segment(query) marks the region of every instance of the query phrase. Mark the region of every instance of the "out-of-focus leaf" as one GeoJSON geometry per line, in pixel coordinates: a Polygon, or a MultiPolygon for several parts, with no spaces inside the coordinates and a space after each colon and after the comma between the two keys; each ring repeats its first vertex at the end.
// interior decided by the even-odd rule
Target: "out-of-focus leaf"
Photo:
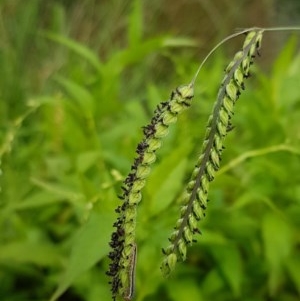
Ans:
{"type": "Polygon", "coordinates": [[[199,238],[199,243],[205,245],[211,245],[213,248],[215,244],[226,244],[228,243],[228,239],[225,237],[221,231],[219,232],[212,231],[207,229],[203,230],[205,231],[201,231],[203,235],[202,235],[200,240],[199,238]]]}
{"type": "Polygon", "coordinates": [[[134,0],[133,2],[132,0],[132,8],[131,13],[129,17],[128,36],[129,44],[131,47],[135,47],[140,41],[142,37],[143,29],[143,25],[142,18],[143,14],[142,13],[142,2],[138,0],[134,0]]]}
{"type": "Polygon", "coordinates": [[[188,300],[195,300],[199,301],[204,300],[199,285],[195,280],[187,278],[188,279],[180,279],[182,278],[171,281],[170,280],[168,284],[167,282],[168,295],[170,296],[171,300],[177,301],[188,300]]]}
{"type": "Polygon", "coordinates": [[[163,45],[166,47],[200,47],[199,42],[194,39],[183,37],[177,37],[175,38],[166,38],[164,41],[163,45]]]}
{"type": "Polygon", "coordinates": [[[16,210],[26,210],[35,208],[39,207],[52,205],[63,202],[68,202],[68,199],[58,195],[53,195],[53,193],[51,192],[43,191],[39,191],[27,197],[21,202],[17,202],[11,206],[11,209],[16,210]]]}
{"type": "Polygon", "coordinates": [[[239,210],[244,207],[250,205],[254,205],[257,203],[262,203],[264,204],[275,212],[279,214],[281,214],[280,209],[276,207],[276,205],[272,200],[268,198],[263,195],[257,194],[257,192],[253,191],[244,191],[246,192],[239,197],[238,197],[234,204],[229,208],[232,210],[239,210]]]}
{"type": "Polygon", "coordinates": [[[279,287],[281,281],[283,269],[282,268],[284,262],[290,253],[292,245],[292,235],[291,230],[288,224],[281,218],[274,214],[266,214],[263,221],[262,228],[262,233],[264,245],[264,249],[265,255],[269,268],[269,290],[272,296],[274,295],[279,287]]]}
{"type": "Polygon", "coordinates": [[[54,301],[65,292],[75,279],[92,267],[95,263],[108,254],[109,248],[108,244],[112,230],[113,214],[99,214],[92,212],[88,221],[79,231],[75,237],[73,243],[71,257],[66,269],[65,273],[58,287],[52,296],[50,300],[54,301]]]}
{"type": "Polygon", "coordinates": [[[204,296],[210,296],[211,294],[215,294],[225,286],[225,282],[223,278],[224,277],[221,277],[219,272],[218,271],[216,267],[215,269],[211,270],[205,277],[202,283],[201,284],[201,291],[203,292],[204,296]]]}
{"type": "Polygon", "coordinates": [[[300,268],[300,260],[299,258],[294,256],[295,257],[291,257],[287,258],[286,263],[285,261],[286,268],[290,278],[293,282],[297,290],[299,295],[300,295],[300,272],[299,274],[300,268]]]}
{"type": "Polygon", "coordinates": [[[43,32],[45,33],[41,33],[46,37],[56,42],[65,46],[73,51],[85,59],[100,73],[102,69],[102,65],[98,57],[88,48],[82,44],[63,36],[49,32],[43,32]]]}
{"type": "Polygon", "coordinates": [[[0,262],[5,263],[15,263],[24,264],[29,263],[34,264],[45,267],[50,266],[56,266],[61,265],[62,259],[58,252],[58,249],[51,245],[47,243],[31,242],[23,241],[25,242],[14,242],[7,244],[1,245],[0,252],[0,262]]]}
{"type": "Polygon", "coordinates": [[[86,89],[81,85],[78,84],[73,81],[62,76],[56,76],[55,78],[58,83],[64,87],[69,95],[75,99],[80,106],[81,108],[86,114],[91,115],[95,108],[94,109],[95,100],[92,94],[86,89]]]}
{"type": "Polygon", "coordinates": [[[274,77],[275,78],[279,79],[283,77],[288,69],[287,66],[291,65],[291,62],[293,58],[297,44],[297,40],[296,36],[292,36],[289,40],[284,46],[283,50],[281,51],[279,56],[276,59],[273,65],[273,69],[272,73],[274,77]]]}
{"type": "Polygon", "coordinates": [[[240,253],[237,246],[228,244],[223,246],[219,245],[213,248],[212,252],[218,264],[218,266],[225,280],[229,285],[235,297],[239,297],[241,294],[241,286],[243,278],[242,265],[242,261],[240,253]]]}
{"type": "Polygon", "coordinates": [[[188,143],[182,145],[175,150],[157,166],[154,169],[148,184],[145,188],[145,195],[151,196],[151,202],[149,207],[147,203],[147,208],[150,207],[151,215],[156,215],[167,207],[174,199],[177,193],[182,192],[179,190],[182,185],[182,180],[184,176],[184,170],[185,170],[187,161],[186,156],[191,147],[192,146],[188,143]]]}
{"type": "Polygon", "coordinates": [[[157,289],[161,283],[162,279],[161,273],[159,268],[160,264],[161,252],[158,243],[151,238],[149,240],[151,247],[149,247],[149,244],[144,244],[138,247],[137,253],[136,272],[136,300],[145,300],[147,296],[153,294],[157,289]]]}
{"type": "Polygon", "coordinates": [[[113,74],[118,75],[124,68],[130,64],[132,64],[141,60],[151,53],[163,47],[164,38],[158,37],[159,38],[154,38],[144,41],[132,48],[125,49],[114,53],[110,58],[108,62],[105,66],[104,74],[113,74]]]}
{"type": "Polygon", "coordinates": [[[83,194],[74,192],[70,187],[67,187],[61,184],[51,183],[46,182],[40,179],[33,178],[31,179],[32,183],[41,188],[56,195],[62,197],[60,198],[65,198],[69,200],[70,201],[75,201],[79,200],[84,199],[84,195],[83,194]]]}
{"type": "Polygon", "coordinates": [[[161,181],[161,185],[156,188],[153,192],[153,197],[151,203],[151,212],[154,216],[169,206],[172,201],[175,197],[181,187],[182,183],[181,183],[183,178],[186,167],[187,162],[186,158],[182,158],[181,160],[177,162],[173,169],[169,169],[170,173],[168,173],[166,177],[161,181]]]}
{"type": "Polygon", "coordinates": [[[100,156],[100,155],[99,151],[87,151],[89,152],[82,153],[78,155],[77,160],[77,170],[82,173],[86,172],[90,167],[96,164],[100,156]]]}

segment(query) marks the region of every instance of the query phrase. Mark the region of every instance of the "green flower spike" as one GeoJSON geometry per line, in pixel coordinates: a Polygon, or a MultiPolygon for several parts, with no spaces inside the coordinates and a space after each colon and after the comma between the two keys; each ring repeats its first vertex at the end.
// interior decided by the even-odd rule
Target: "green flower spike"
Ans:
{"type": "Polygon", "coordinates": [[[209,118],[200,157],[192,174],[183,196],[180,217],[177,222],[174,230],[169,239],[171,244],[163,251],[165,258],[161,266],[161,269],[164,276],[168,276],[175,268],[177,261],[184,261],[186,258],[186,251],[188,246],[195,242],[194,235],[200,232],[197,226],[197,222],[204,218],[207,205],[207,198],[209,187],[209,183],[214,179],[216,171],[219,169],[224,140],[228,132],[232,127],[230,121],[233,114],[233,108],[241,92],[244,88],[244,79],[249,76],[249,70],[255,56],[260,48],[263,30],[258,29],[249,32],[246,37],[242,50],[237,53],[225,70],[225,75],[218,93],[217,99],[214,106],[212,114],[209,118]]]}
{"type": "Polygon", "coordinates": [[[137,156],[135,159],[130,172],[124,181],[122,189],[123,193],[119,198],[123,200],[123,204],[118,207],[116,211],[119,215],[113,226],[117,229],[112,233],[110,245],[113,250],[109,253],[109,257],[112,261],[107,275],[111,276],[111,290],[114,301],[119,294],[124,300],[129,300],[132,298],[134,286],[132,282],[134,278],[134,271],[132,262],[132,258],[136,256],[135,229],[137,210],[137,206],[142,198],[141,190],[146,185],[146,180],[150,173],[151,165],[155,162],[156,156],[155,152],[161,147],[161,141],[168,133],[168,129],[171,124],[176,122],[178,114],[190,106],[194,93],[194,84],[192,83],[178,87],[172,93],[169,101],[161,103],[154,112],[154,116],[148,125],[143,128],[144,136],[142,142],[138,144],[136,152],[137,156]]]}

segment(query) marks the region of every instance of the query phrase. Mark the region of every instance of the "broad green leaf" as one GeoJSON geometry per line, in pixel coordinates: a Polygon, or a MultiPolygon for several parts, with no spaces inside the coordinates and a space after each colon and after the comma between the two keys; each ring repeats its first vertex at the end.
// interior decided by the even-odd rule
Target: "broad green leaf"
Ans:
{"type": "Polygon", "coordinates": [[[263,195],[262,195],[255,191],[245,191],[245,193],[238,197],[234,203],[230,208],[230,210],[239,210],[247,206],[252,206],[256,204],[257,203],[262,203],[264,204],[275,212],[279,214],[281,214],[280,209],[276,206],[275,202],[268,198],[263,195]]]}
{"type": "Polygon", "coordinates": [[[102,65],[98,57],[88,48],[80,43],[77,42],[73,40],[63,36],[49,32],[43,32],[42,34],[49,39],[50,39],[60,44],[65,46],[73,51],[83,58],[87,60],[99,73],[102,69],[102,65]]]}
{"type": "Polygon", "coordinates": [[[47,182],[40,179],[33,178],[31,179],[32,183],[46,191],[53,193],[53,194],[62,198],[65,198],[70,201],[76,201],[84,199],[84,195],[83,194],[74,192],[71,188],[64,186],[61,182],[60,184],[52,183],[47,182]]]}
{"type": "Polygon", "coordinates": [[[146,297],[152,294],[156,291],[163,281],[159,267],[160,264],[161,252],[158,244],[150,238],[147,244],[141,244],[137,251],[136,274],[136,298],[133,300],[141,301],[146,299],[146,297]]]}
{"type": "Polygon", "coordinates": [[[40,207],[47,206],[63,202],[69,202],[67,201],[69,200],[64,197],[60,196],[49,191],[39,191],[25,198],[25,199],[20,202],[17,202],[12,205],[10,209],[15,210],[23,210],[32,209],[40,207]]]}
{"type": "Polygon", "coordinates": [[[300,272],[299,274],[300,268],[300,261],[299,257],[293,256],[295,257],[290,257],[286,259],[285,265],[290,278],[293,282],[298,292],[299,295],[300,293],[300,272]]]}
{"type": "Polygon", "coordinates": [[[50,245],[49,243],[41,242],[15,241],[17,242],[8,243],[8,244],[1,245],[0,252],[0,262],[5,263],[13,263],[24,264],[28,263],[35,264],[39,266],[43,266],[48,267],[58,266],[62,264],[62,257],[59,255],[58,250],[54,245],[50,245]]]}
{"type": "Polygon", "coordinates": [[[198,244],[208,245],[212,245],[210,246],[214,247],[214,245],[223,245],[228,243],[228,239],[224,236],[222,232],[218,232],[206,229],[202,231],[203,233],[203,234],[199,240],[198,244]]]}
{"type": "Polygon", "coordinates": [[[217,264],[225,280],[229,285],[235,297],[239,297],[241,294],[241,286],[243,278],[242,265],[242,261],[240,253],[237,246],[228,244],[223,246],[219,245],[212,248],[212,252],[217,262],[217,264]]]}
{"type": "Polygon", "coordinates": [[[95,165],[96,165],[99,160],[100,155],[99,151],[96,151],[92,150],[94,151],[83,152],[85,153],[80,153],[77,158],[76,167],[77,165],[77,170],[82,173],[86,172],[89,168],[95,165]]]}
{"type": "Polygon", "coordinates": [[[129,17],[128,32],[128,39],[130,47],[135,47],[140,41],[142,37],[143,31],[143,26],[142,19],[143,15],[142,10],[142,1],[138,0],[134,0],[133,2],[132,0],[132,6],[131,13],[129,17]]]}
{"type": "Polygon", "coordinates": [[[87,223],[83,225],[83,226],[76,235],[74,239],[70,260],[68,264],[64,275],[58,287],[50,299],[52,301],[57,300],[72,284],[74,280],[89,269],[101,259],[109,253],[109,246],[108,244],[112,230],[113,216],[112,214],[100,214],[92,212],[87,223]]]}
{"type": "Polygon", "coordinates": [[[74,98],[80,106],[83,111],[90,116],[95,109],[95,100],[92,94],[86,89],[81,85],[80,85],[73,81],[62,76],[61,76],[56,75],[55,79],[67,92],[70,96],[74,98]]]}
{"type": "Polygon", "coordinates": [[[273,68],[272,73],[274,78],[278,78],[279,79],[283,77],[287,71],[287,67],[290,65],[294,55],[297,44],[297,40],[296,36],[292,36],[284,46],[283,50],[281,51],[279,56],[278,56],[273,64],[273,68]]]}
{"type": "Polygon", "coordinates": [[[222,276],[221,278],[219,271],[216,269],[218,268],[215,268],[209,272],[205,277],[202,283],[201,284],[201,289],[204,295],[207,296],[211,295],[212,294],[216,294],[218,291],[223,289],[225,285],[225,281],[224,280],[222,276]]]}
{"type": "Polygon", "coordinates": [[[146,40],[147,41],[142,42],[134,47],[121,50],[112,54],[108,62],[105,66],[104,74],[111,74],[118,75],[125,67],[129,65],[140,61],[146,57],[146,56],[163,47],[164,38],[158,37],[159,38],[154,38],[146,40]]]}
{"type": "Polygon", "coordinates": [[[269,268],[269,281],[268,285],[270,294],[274,295],[278,289],[281,281],[283,271],[282,267],[284,262],[287,258],[290,253],[292,246],[292,235],[290,227],[285,220],[277,215],[273,214],[266,214],[263,221],[262,228],[262,233],[264,245],[264,249],[265,257],[267,261],[269,268]]]}
{"type": "Polygon", "coordinates": [[[204,300],[201,289],[200,289],[199,285],[195,279],[187,278],[179,278],[181,279],[176,279],[172,280],[167,283],[168,295],[170,296],[171,300],[177,301],[188,300],[195,300],[199,301],[204,300]]]}
{"type": "Polygon", "coordinates": [[[150,208],[151,214],[156,215],[170,205],[170,204],[175,198],[176,194],[181,193],[180,189],[182,186],[182,181],[185,174],[184,172],[186,168],[187,159],[186,158],[191,146],[189,143],[186,143],[175,149],[170,155],[162,160],[159,165],[154,168],[153,172],[150,177],[149,181],[145,188],[145,195],[151,196],[150,205],[147,204],[147,208],[150,208]]]}
{"type": "Polygon", "coordinates": [[[173,169],[169,168],[169,172],[161,181],[161,185],[154,190],[153,189],[151,204],[151,214],[155,215],[167,208],[174,199],[182,186],[182,181],[184,177],[184,173],[186,169],[187,159],[183,158],[177,162],[173,169]]]}

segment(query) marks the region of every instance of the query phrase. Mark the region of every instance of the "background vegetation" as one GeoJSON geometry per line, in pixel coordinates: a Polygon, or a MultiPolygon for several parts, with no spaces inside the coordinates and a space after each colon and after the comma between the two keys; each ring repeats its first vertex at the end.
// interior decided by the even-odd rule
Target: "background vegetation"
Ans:
{"type": "MultiPolygon", "coordinates": [[[[114,212],[122,179],[130,169],[136,145],[142,136],[140,127],[147,123],[157,103],[166,99],[174,87],[190,81],[200,61],[215,43],[238,27],[257,25],[278,25],[279,20],[292,22],[297,14],[297,1],[267,1],[116,1],[77,1],[1,0],[0,5],[0,188],[0,301],[44,300],[110,300],[110,290],[105,272],[108,267],[107,253],[112,224],[116,217],[114,212]],[[277,11],[294,12],[288,16],[277,11]]],[[[192,109],[182,115],[177,125],[173,127],[161,150],[145,191],[138,215],[138,255],[136,289],[136,300],[238,300],[249,301],[274,300],[295,301],[300,297],[300,102],[300,56],[298,44],[299,35],[293,36],[287,33],[268,33],[263,41],[262,57],[256,60],[252,76],[246,83],[246,90],[237,104],[233,130],[227,140],[221,169],[211,188],[207,217],[200,227],[203,234],[189,251],[187,261],[179,266],[169,280],[161,278],[159,266],[162,259],[161,248],[167,245],[167,239],[178,216],[178,199],[199,152],[207,118],[211,110],[224,69],[232,54],[241,46],[242,38],[226,44],[204,67],[196,84],[196,95],[192,109]]]]}

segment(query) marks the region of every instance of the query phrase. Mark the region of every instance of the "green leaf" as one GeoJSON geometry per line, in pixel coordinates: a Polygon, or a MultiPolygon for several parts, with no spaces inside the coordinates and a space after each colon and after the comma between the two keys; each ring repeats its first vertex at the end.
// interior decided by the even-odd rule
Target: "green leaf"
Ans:
{"type": "Polygon", "coordinates": [[[170,299],[176,301],[189,300],[195,300],[199,301],[204,300],[201,289],[195,279],[187,278],[180,278],[169,282],[167,285],[168,291],[168,295],[172,298],[170,299]]]}
{"type": "Polygon", "coordinates": [[[7,244],[1,245],[0,252],[0,262],[5,263],[16,263],[23,264],[28,263],[35,264],[39,266],[52,267],[61,265],[62,259],[57,252],[57,248],[56,248],[48,243],[42,242],[44,243],[36,242],[29,242],[25,241],[23,242],[14,242],[7,244]]]}
{"type": "Polygon", "coordinates": [[[110,56],[109,60],[105,66],[104,74],[108,74],[116,76],[127,66],[134,63],[138,62],[145,58],[146,56],[163,47],[164,39],[165,38],[159,37],[155,38],[152,38],[142,42],[135,46],[115,52],[110,56]]]}
{"type": "Polygon", "coordinates": [[[297,44],[297,40],[296,36],[292,36],[285,45],[283,49],[280,53],[273,65],[273,69],[272,74],[273,72],[273,77],[276,78],[280,79],[280,78],[284,77],[287,70],[287,66],[289,66],[290,65],[294,55],[296,48],[297,44]]]}
{"type": "Polygon", "coordinates": [[[56,75],[55,79],[67,92],[72,98],[74,98],[87,115],[90,116],[95,110],[95,100],[92,94],[86,89],[81,85],[80,85],[73,81],[62,76],[61,76],[56,75]]]}
{"type": "Polygon", "coordinates": [[[128,32],[128,39],[130,47],[134,47],[140,42],[142,35],[143,31],[143,27],[142,16],[143,18],[142,11],[142,1],[138,0],[136,0],[132,2],[132,9],[131,13],[129,17],[128,32]]]}
{"type": "Polygon", "coordinates": [[[86,172],[89,168],[95,165],[96,165],[99,160],[100,155],[99,151],[87,151],[89,152],[80,153],[77,158],[76,167],[77,165],[77,170],[82,173],[86,172]]]}
{"type": "Polygon", "coordinates": [[[164,43],[163,41],[163,46],[168,47],[198,47],[200,46],[198,41],[197,40],[185,37],[171,37],[169,38],[165,38],[164,43]]]}
{"type": "Polygon", "coordinates": [[[112,230],[113,216],[112,214],[100,214],[92,212],[88,221],[79,231],[74,238],[70,261],[67,266],[65,273],[58,287],[50,299],[52,301],[57,300],[72,284],[74,280],[93,266],[102,258],[108,254],[109,248],[108,244],[112,230]]]}
{"type": "Polygon", "coordinates": [[[217,269],[217,268],[210,270],[205,276],[205,277],[202,283],[201,284],[201,289],[203,293],[203,295],[208,296],[217,292],[223,289],[225,285],[225,283],[223,279],[217,269]]]}
{"type": "Polygon", "coordinates": [[[49,191],[38,191],[25,198],[25,199],[20,202],[16,202],[16,203],[9,206],[12,206],[8,208],[15,210],[24,210],[47,206],[63,202],[68,202],[68,200],[61,196],[57,194],[54,195],[53,193],[49,191]]]}
{"type": "Polygon", "coordinates": [[[61,183],[60,184],[52,183],[47,182],[39,179],[33,178],[31,178],[32,183],[37,186],[45,190],[46,191],[50,192],[59,197],[64,198],[71,202],[76,201],[82,200],[84,199],[84,195],[78,192],[79,193],[74,192],[73,188],[67,187],[61,183]]]}
{"type": "Polygon", "coordinates": [[[217,262],[221,272],[225,280],[229,285],[235,297],[239,297],[241,294],[241,285],[243,278],[242,265],[242,261],[240,253],[236,245],[224,245],[224,246],[218,245],[211,250],[217,262]]]}
{"type": "Polygon", "coordinates": [[[150,205],[149,204],[151,215],[156,215],[162,211],[169,206],[174,199],[177,194],[181,192],[180,189],[182,187],[182,183],[187,162],[186,156],[190,148],[190,144],[184,144],[178,149],[177,149],[161,162],[153,171],[151,178],[145,188],[146,194],[151,196],[150,205]]]}
{"type": "Polygon", "coordinates": [[[299,274],[300,268],[300,261],[299,257],[293,256],[295,257],[289,257],[285,262],[286,268],[290,278],[293,282],[298,292],[299,295],[300,293],[300,272],[299,274]]]}
{"type": "Polygon", "coordinates": [[[203,234],[201,237],[201,238],[198,243],[202,245],[212,246],[213,249],[215,245],[223,245],[228,243],[228,239],[224,236],[222,232],[213,231],[211,230],[205,229],[204,231],[200,230],[204,233],[203,234]]]}
{"type": "Polygon", "coordinates": [[[146,300],[146,296],[151,295],[156,292],[163,281],[159,267],[160,261],[159,261],[161,254],[159,244],[150,237],[146,244],[141,244],[138,248],[137,256],[136,275],[136,298],[133,300],[146,300]],[[151,245],[151,247],[148,246],[151,245]]]}
{"type": "Polygon", "coordinates": [[[99,59],[95,54],[95,53],[91,51],[88,47],[82,45],[82,44],[75,41],[66,37],[46,31],[41,33],[49,39],[67,47],[85,59],[86,59],[100,74],[102,70],[102,65],[99,59]]]}
{"type": "Polygon", "coordinates": [[[282,276],[282,266],[284,262],[287,258],[290,252],[292,245],[292,235],[291,230],[288,224],[281,218],[277,215],[273,214],[267,214],[264,218],[262,226],[262,232],[264,245],[264,249],[265,255],[269,268],[269,281],[268,285],[270,294],[275,295],[278,288],[280,284],[282,276]]]}

